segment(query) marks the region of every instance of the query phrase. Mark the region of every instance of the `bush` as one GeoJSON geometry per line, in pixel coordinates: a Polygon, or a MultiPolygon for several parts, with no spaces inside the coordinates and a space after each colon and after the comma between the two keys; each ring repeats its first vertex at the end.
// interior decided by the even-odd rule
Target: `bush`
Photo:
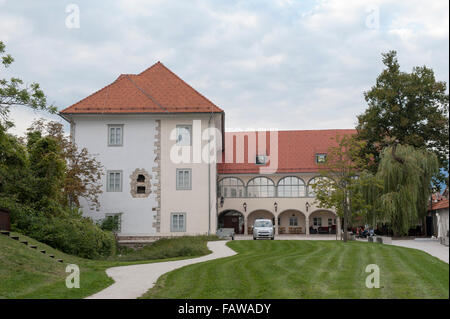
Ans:
{"type": "Polygon", "coordinates": [[[93,259],[98,258],[104,258],[115,254],[116,250],[116,243],[114,235],[110,232],[101,229],[93,223],[91,219],[81,217],[77,212],[66,212],[66,216],[51,217],[45,216],[26,206],[3,199],[0,199],[0,206],[8,207],[11,211],[11,220],[13,229],[48,245],[65,253],[75,255],[80,257],[93,259]]]}
{"type": "Polygon", "coordinates": [[[117,215],[112,215],[114,216],[108,216],[101,220],[97,222],[97,225],[103,230],[114,232],[118,231],[119,227],[119,218],[121,218],[117,215]]]}

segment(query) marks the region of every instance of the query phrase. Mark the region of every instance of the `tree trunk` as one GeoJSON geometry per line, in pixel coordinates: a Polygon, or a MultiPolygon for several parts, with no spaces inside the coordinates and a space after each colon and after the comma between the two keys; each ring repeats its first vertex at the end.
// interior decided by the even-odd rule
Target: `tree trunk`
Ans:
{"type": "Polygon", "coordinates": [[[343,222],[344,226],[344,230],[343,241],[346,242],[348,241],[348,213],[347,200],[345,199],[343,204],[344,212],[344,220],[343,222]]]}

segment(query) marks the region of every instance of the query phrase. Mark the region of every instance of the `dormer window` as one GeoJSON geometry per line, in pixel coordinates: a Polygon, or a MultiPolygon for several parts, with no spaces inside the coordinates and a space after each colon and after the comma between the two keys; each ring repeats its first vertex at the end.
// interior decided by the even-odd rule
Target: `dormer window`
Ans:
{"type": "Polygon", "coordinates": [[[316,163],[318,164],[327,162],[326,161],[326,154],[324,153],[318,153],[320,154],[316,154],[316,163]]]}
{"type": "Polygon", "coordinates": [[[262,165],[266,164],[266,155],[257,155],[255,160],[255,164],[258,165],[262,165]]]}

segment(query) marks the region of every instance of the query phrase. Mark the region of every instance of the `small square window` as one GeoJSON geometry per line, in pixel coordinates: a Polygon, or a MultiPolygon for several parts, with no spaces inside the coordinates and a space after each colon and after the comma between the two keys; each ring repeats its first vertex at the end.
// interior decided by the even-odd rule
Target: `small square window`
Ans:
{"type": "Polygon", "coordinates": [[[326,154],[316,154],[316,163],[325,163],[326,161],[326,154]]]}
{"type": "Polygon", "coordinates": [[[108,171],[107,174],[107,192],[121,192],[122,190],[122,171],[108,171]]]}
{"type": "Polygon", "coordinates": [[[123,125],[108,125],[108,145],[111,146],[122,146],[123,144],[123,125]]]}
{"type": "Polygon", "coordinates": [[[262,165],[266,164],[266,156],[264,155],[257,155],[256,158],[255,162],[257,166],[258,165],[262,165]]]}
{"type": "Polygon", "coordinates": [[[138,186],[137,189],[137,194],[145,194],[146,191],[146,187],[144,186],[138,186]]]}
{"type": "Polygon", "coordinates": [[[185,232],[186,230],[186,213],[172,213],[171,216],[171,232],[185,232]]]}
{"type": "Polygon", "coordinates": [[[177,169],[176,172],[176,189],[179,190],[191,190],[192,186],[191,179],[191,169],[177,169]]]}
{"type": "Polygon", "coordinates": [[[191,146],[192,144],[191,138],[192,132],[192,126],[188,125],[177,125],[176,130],[176,145],[181,146],[191,146]]]}

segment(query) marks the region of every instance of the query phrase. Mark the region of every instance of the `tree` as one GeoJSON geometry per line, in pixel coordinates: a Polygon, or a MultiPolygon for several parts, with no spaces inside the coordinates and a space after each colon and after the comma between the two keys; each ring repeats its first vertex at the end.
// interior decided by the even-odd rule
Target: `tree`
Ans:
{"type": "Polygon", "coordinates": [[[80,206],[80,198],[86,199],[91,208],[99,209],[100,205],[98,197],[102,192],[101,187],[101,177],[103,174],[103,166],[94,156],[90,154],[86,148],[79,150],[77,146],[64,133],[62,124],[57,122],[51,121],[47,122],[41,119],[34,122],[28,130],[28,137],[35,135],[50,137],[55,140],[61,149],[61,155],[67,165],[62,186],[64,204],[80,206]]]}
{"type": "MultiPolygon", "coordinates": [[[[8,80],[5,78],[0,78],[0,120],[6,128],[14,125],[13,124],[8,117],[11,106],[26,106],[38,110],[45,110],[51,113],[56,113],[57,109],[54,105],[48,105],[46,97],[44,93],[41,89],[38,83],[33,83],[28,86],[25,86],[23,80],[13,77],[8,80]]],[[[0,49],[1,65],[6,69],[12,64],[14,60],[12,56],[5,53],[5,44],[0,40],[0,49]]]]}
{"type": "Polygon", "coordinates": [[[382,55],[385,68],[378,77],[374,86],[364,94],[368,107],[364,113],[358,116],[358,123],[357,127],[359,140],[367,142],[362,150],[363,156],[373,155],[373,160],[366,161],[372,172],[376,174],[380,162],[382,150],[396,143],[426,149],[436,154],[441,170],[434,175],[436,186],[447,179],[442,171],[448,171],[449,160],[448,156],[449,148],[449,132],[448,117],[449,97],[446,93],[446,82],[436,81],[433,70],[425,66],[419,67],[414,67],[411,73],[401,72],[395,51],[391,51],[382,55]]]}
{"type": "Polygon", "coordinates": [[[418,149],[408,145],[395,145],[385,148],[381,154],[381,158],[377,177],[383,181],[384,187],[380,197],[376,198],[373,204],[378,206],[383,218],[389,222],[395,236],[406,234],[411,227],[427,212],[427,202],[431,192],[430,185],[432,176],[438,172],[439,166],[437,156],[433,153],[424,149],[418,149]]]}
{"type": "Polygon", "coordinates": [[[58,215],[62,212],[60,203],[62,202],[62,195],[61,191],[65,175],[66,164],[62,155],[62,150],[56,139],[48,136],[42,137],[39,132],[35,133],[28,133],[28,139],[27,148],[29,156],[30,167],[33,177],[29,182],[33,188],[35,196],[30,196],[30,204],[37,210],[53,216],[58,215]]]}
{"type": "Polygon", "coordinates": [[[349,221],[357,212],[363,213],[371,209],[371,204],[367,201],[363,191],[365,187],[369,187],[381,186],[380,184],[370,172],[364,170],[365,159],[358,157],[362,149],[365,145],[365,142],[356,140],[354,136],[336,136],[336,145],[328,149],[325,162],[319,166],[321,175],[313,185],[313,188],[320,207],[335,209],[338,216],[343,217],[344,229],[344,242],[347,242],[347,230],[349,221]]]}

